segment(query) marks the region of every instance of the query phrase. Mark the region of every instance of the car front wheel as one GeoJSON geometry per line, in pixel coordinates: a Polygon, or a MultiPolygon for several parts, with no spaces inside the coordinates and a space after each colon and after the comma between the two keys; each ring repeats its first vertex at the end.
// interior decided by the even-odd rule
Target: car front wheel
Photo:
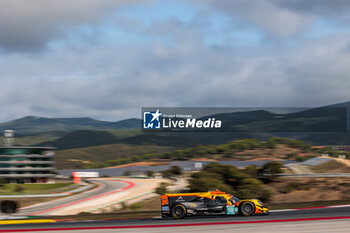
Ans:
{"type": "Polygon", "coordinates": [[[254,214],[255,210],[255,205],[254,207],[253,203],[249,202],[245,202],[240,205],[240,213],[244,216],[250,216],[254,214]]]}

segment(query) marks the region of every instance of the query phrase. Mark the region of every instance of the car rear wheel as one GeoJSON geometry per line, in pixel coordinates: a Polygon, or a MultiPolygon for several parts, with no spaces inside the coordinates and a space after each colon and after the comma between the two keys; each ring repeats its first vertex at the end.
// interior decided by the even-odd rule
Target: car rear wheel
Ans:
{"type": "Polygon", "coordinates": [[[254,207],[253,203],[249,202],[245,202],[240,205],[240,213],[244,216],[250,216],[254,214],[255,210],[255,205],[254,207]]]}
{"type": "Polygon", "coordinates": [[[174,219],[180,219],[185,217],[187,212],[186,207],[182,206],[184,205],[179,204],[175,206],[174,206],[171,211],[171,214],[174,219]]]}

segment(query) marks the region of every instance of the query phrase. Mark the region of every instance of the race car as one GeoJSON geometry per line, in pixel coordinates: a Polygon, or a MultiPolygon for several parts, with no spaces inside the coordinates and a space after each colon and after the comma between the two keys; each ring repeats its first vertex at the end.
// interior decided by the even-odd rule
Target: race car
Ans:
{"type": "Polygon", "coordinates": [[[241,200],[234,196],[218,190],[214,191],[199,193],[178,193],[161,195],[161,209],[162,217],[172,217],[175,219],[180,219],[186,216],[203,215],[239,215],[243,216],[260,215],[265,215],[269,214],[268,208],[264,207],[262,201],[255,199],[247,199],[241,200]]]}

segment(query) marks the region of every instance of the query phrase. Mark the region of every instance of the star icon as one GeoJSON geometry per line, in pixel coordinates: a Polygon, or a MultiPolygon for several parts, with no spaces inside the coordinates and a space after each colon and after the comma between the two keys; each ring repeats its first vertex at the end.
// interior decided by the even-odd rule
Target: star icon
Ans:
{"type": "Polygon", "coordinates": [[[152,117],[153,115],[151,122],[153,122],[155,120],[159,121],[159,116],[160,116],[163,114],[159,112],[159,109],[157,109],[156,113],[152,113],[152,117]]]}

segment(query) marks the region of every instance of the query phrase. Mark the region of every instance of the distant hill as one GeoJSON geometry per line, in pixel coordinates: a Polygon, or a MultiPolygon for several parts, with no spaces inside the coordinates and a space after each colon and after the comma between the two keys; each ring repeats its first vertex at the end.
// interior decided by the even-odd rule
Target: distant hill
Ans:
{"type": "Polygon", "coordinates": [[[310,132],[345,132],[347,129],[347,109],[344,107],[322,107],[320,108],[315,108],[293,113],[281,114],[273,113],[262,110],[258,110],[242,112],[224,113],[209,116],[221,120],[224,130],[235,132],[310,132]]]}
{"type": "Polygon", "coordinates": [[[302,161],[312,157],[318,156],[325,149],[312,149],[310,145],[298,140],[279,138],[271,138],[266,141],[261,141],[254,139],[247,139],[232,141],[226,144],[206,145],[201,145],[187,148],[183,148],[151,145],[134,145],[122,143],[91,147],[87,147],[74,149],[57,151],[56,162],[57,168],[94,168],[107,167],[136,162],[149,161],[160,162],[158,161],[191,160],[249,160],[253,161],[262,160],[283,160],[302,161]]]}
{"type": "Polygon", "coordinates": [[[182,137],[179,135],[174,135],[168,134],[168,135],[146,134],[142,134],[134,136],[125,138],[119,141],[121,142],[129,144],[140,145],[153,145],[166,146],[187,147],[193,146],[199,143],[198,142],[198,141],[189,137],[182,137]]]}
{"type": "MultiPolygon", "coordinates": [[[[235,132],[337,132],[345,130],[347,121],[350,121],[350,116],[347,120],[346,112],[350,112],[350,102],[332,105],[324,107],[314,108],[293,113],[281,114],[274,113],[263,110],[257,110],[216,114],[202,118],[205,119],[209,117],[213,117],[221,120],[228,131],[235,132]]],[[[141,129],[141,119],[132,118],[114,122],[97,120],[90,118],[51,118],[31,116],[27,116],[22,118],[0,124],[0,130],[9,129],[15,130],[17,135],[32,135],[47,132],[70,132],[78,130],[97,130],[120,129],[141,129]]]]}
{"type": "Polygon", "coordinates": [[[220,119],[223,123],[224,125],[228,125],[232,127],[236,126],[237,125],[248,124],[253,122],[262,121],[269,121],[273,120],[276,115],[276,114],[263,110],[254,110],[250,111],[236,112],[228,113],[224,113],[216,114],[200,118],[204,120],[209,117],[217,119],[220,119]]]}
{"type": "Polygon", "coordinates": [[[67,134],[56,140],[42,143],[40,146],[51,146],[56,147],[61,150],[66,149],[78,148],[83,147],[96,146],[108,144],[113,144],[118,142],[119,141],[117,137],[110,133],[105,131],[97,131],[83,130],[79,130],[67,134]]]}
{"type": "Polygon", "coordinates": [[[15,130],[16,138],[16,142],[20,145],[48,145],[55,146],[61,149],[76,148],[119,143],[123,143],[135,145],[152,145],[165,146],[188,147],[201,144],[203,145],[224,143],[242,138],[256,138],[261,140],[265,140],[270,137],[277,136],[299,139],[303,139],[314,144],[350,144],[349,134],[345,132],[338,132],[346,129],[347,125],[346,113],[350,111],[350,102],[338,104],[291,113],[279,114],[261,110],[214,114],[203,118],[213,117],[222,120],[223,124],[226,128],[221,132],[141,132],[141,120],[132,118],[114,122],[97,120],[90,118],[52,118],[29,116],[4,123],[0,123],[0,130],[9,129],[15,130]]]}
{"type": "Polygon", "coordinates": [[[139,132],[139,134],[134,136],[123,137],[119,137],[112,133],[108,131],[77,130],[77,131],[71,132],[55,140],[50,141],[46,141],[36,145],[39,146],[51,146],[55,147],[60,150],[63,150],[77,148],[97,146],[112,144],[117,144],[144,145],[171,146],[182,148],[193,146],[199,144],[197,140],[192,140],[188,137],[182,137],[179,135],[168,135],[146,134],[139,132]]]}
{"type": "Polygon", "coordinates": [[[113,126],[112,129],[140,129],[141,127],[141,120],[139,119],[133,118],[129,118],[131,119],[120,120],[122,121],[113,122],[113,126]]]}
{"type": "Polygon", "coordinates": [[[55,167],[58,169],[85,168],[90,166],[99,167],[98,164],[103,164],[108,161],[112,160],[116,160],[120,159],[124,163],[134,161],[129,158],[140,159],[145,158],[146,161],[147,159],[145,155],[154,154],[160,154],[175,150],[176,148],[172,147],[151,145],[138,145],[122,144],[118,143],[116,144],[110,144],[106,145],[85,147],[73,149],[62,150],[56,151],[55,161],[56,161],[55,167]]]}
{"type": "Polygon", "coordinates": [[[350,133],[321,133],[317,134],[311,134],[301,138],[302,140],[310,143],[316,145],[350,145],[350,133]]]}
{"type": "Polygon", "coordinates": [[[45,132],[56,131],[64,131],[87,130],[117,129],[139,129],[141,123],[139,119],[132,118],[120,121],[114,122],[103,121],[97,120],[90,118],[48,118],[42,117],[29,116],[4,123],[0,123],[0,130],[11,129],[16,131],[16,135],[32,135],[45,132]]]}

